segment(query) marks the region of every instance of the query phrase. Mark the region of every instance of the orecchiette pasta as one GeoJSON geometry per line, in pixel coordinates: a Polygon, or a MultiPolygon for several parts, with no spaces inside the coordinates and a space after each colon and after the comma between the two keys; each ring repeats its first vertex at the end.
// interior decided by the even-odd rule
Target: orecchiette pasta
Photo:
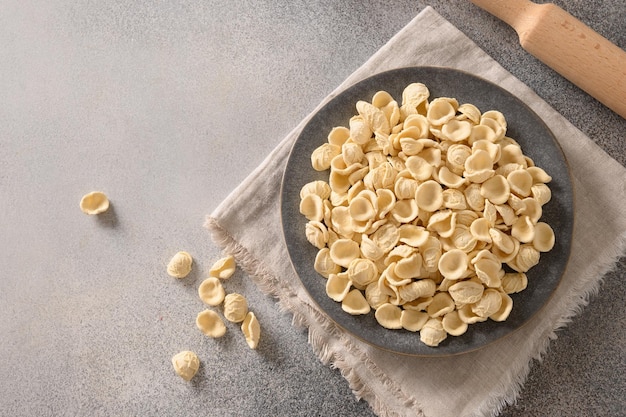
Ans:
{"type": "Polygon", "coordinates": [[[401,308],[395,305],[388,303],[381,305],[377,310],[376,308],[375,317],[379,324],[384,327],[390,329],[398,329],[402,328],[401,316],[402,312],[401,308]]]}
{"type": "MultiPolygon", "coordinates": [[[[223,304],[223,315],[229,322],[241,323],[240,328],[250,349],[257,349],[261,333],[261,327],[255,314],[249,310],[247,300],[243,295],[236,293],[227,294],[222,284],[222,280],[228,279],[235,273],[236,263],[234,256],[228,255],[216,261],[210,269],[209,276],[198,287],[199,298],[207,305],[215,307],[223,304]]],[[[227,328],[220,315],[215,310],[205,309],[196,316],[196,325],[201,332],[212,338],[219,338],[225,335],[227,328]]],[[[321,195],[326,199],[330,197],[330,192],[323,181],[319,181],[310,184],[302,189],[301,194],[302,199],[308,195],[321,195]]],[[[331,259],[321,256],[319,270],[332,276],[340,273],[340,267],[333,268],[331,259]]],[[[341,134],[341,130],[335,130],[329,137],[341,134]]],[[[308,240],[313,244],[312,238],[308,240]]],[[[335,136],[334,140],[340,139],[335,136]]],[[[347,274],[341,272],[342,276],[347,274]]],[[[189,379],[194,375],[190,374],[189,379]]],[[[325,229],[323,223],[321,227],[325,229]]]]}
{"type": "Polygon", "coordinates": [[[87,194],[83,196],[80,202],[80,207],[83,212],[87,214],[93,215],[102,213],[108,210],[110,204],[108,199],[106,195],[102,192],[95,191],[87,194]]]}
{"type": "Polygon", "coordinates": [[[226,294],[224,289],[219,279],[215,277],[209,277],[203,281],[200,285],[198,289],[199,298],[208,305],[212,306],[216,306],[220,305],[223,301],[226,294]]]}
{"type": "Polygon", "coordinates": [[[197,356],[194,352],[190,351],[182,351],[172,357],[172,364],[176,373],[182,378],[187,381],[191,380],[196,374],[200,366],[200,362],[197,356]]]}
{"type": "Polygon", "coordinates": [[[226,295],[224,299],[224,309],[223,313],[225,318],[232,322],[238,323],[244,320],[248,312],[248,308],[247,299],[243,295],[235,293],[231,293],[226,295]]]}
{"type": "Polygon", "coordinates": [[[366,299],[362,292],[356,289],[353,289],[343,298],[342,303],[342,309],[348,313],[353,315],[357,315],[368,314],[371,310],[370,303],[366,299]]]}
{"type": "Polygon", "coordinates": [[[171,276],[177,278],[183,278],[187,276],[191,271],[193,262],[193,258],[188,252],[184,251],[179,251],[172,257],[168,263],[167,268],[167,273],[171,276]]]}
{"type": "Polygon", "coordinates": [[[236,264],[235,259],[232,255],[230,255],[216,261],[212,266],[209,271],[209,276],[221,279],[227,279],[231,277],[234,273],[236,268],[236,264]]]}
{"type": "Polygon", "coordinates": [[[468,328],[468,324],[464,322],[460,319],[458,311],[454,310],[444,315],[442,321],[442,326],[445,331],[449,334],[453,336],[459,336],[465,333],[468,328]]]}
{"type": "Polygon", "coordinates": [[[428,314],[422,311],[419,311],[407,309],[402,309],[400,319],[402,327],[407,330],[415,332],[421,330],[426,322],[429,318],[428,314]]]}
{"type": "Polygon", "coordinates": [[[328,278],[326,282],[326,292],[329,297],[335,301],[339,302],[343,301],[347,294],[351,290],[352,283],[347,274],[342,273],[340,274],[331,274],[328,278]]]}
{"type": "Polygon", "coordinates": [[[206,335],[214,338],[218,338],[223,336],[226,332],[226,327],[224,323],[220,317],[215,311],[206,309],[198,314],[196,320],[196,324],[199,330],[206,335]]]}
{"type": "Polygon", "coordinates": [[[245,317],[241,326],[241,329],[245,337],[246,342],[251,349],[256,349],[258,345],[260,338],[261,330],[259,322],[256,317],[254,313],[250,311],[245,317]]]}
{"type": "Polygon", "coordinates": [[[420,340],[426,345],[435,347],[439,345],[443,340],[445,340],[448,334],[444,328],[442,322],[442,318],[438,317],[428,319],[420,331],[420,340]]]}
{"type": "Polygon", "coordinates": [[[496,110],[480,111],[476,106],[447,97],[431,98],[429,89],[423,83],[412,83],[404,89],[399,103],[388,92],[379,91],[368,101],[356,102],[356,113],[346,125],[333,128],[328,135],[328,140],[310,155],[313,168],[319,171],[330,170],[328,181],[316,180],[304,185],[300,192],[300,211],[308,220],[305,229],[306,239],[319,250],[313,268],[327,280],[325,284],[328,296],[341,304],[343,310],[354,315],[368,314],[374,308],[376,321],[385,328],[419,332],[421,341],[429,346],[438,346],[448,335],[459,336],[468,331],[468,325],[486,320],[505,321],[513,308],[512,294],[524,290],[528,283],[526,272],[539,262],[541,253],[549,251],[555,246],[555,233],[548,224],[540,221],[544,205],[551,200],[550,175],[525,155],[516,141],[506,136],[507,122],[504,114],[496,110]]]}

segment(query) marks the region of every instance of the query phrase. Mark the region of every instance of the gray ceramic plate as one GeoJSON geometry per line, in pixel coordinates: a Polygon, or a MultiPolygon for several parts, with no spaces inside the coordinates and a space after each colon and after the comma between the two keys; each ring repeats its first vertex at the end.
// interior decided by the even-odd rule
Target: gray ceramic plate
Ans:
{"type": "Polygon", "coordinates": [[[281,213],[284,236],[293,266],[307,291],[323,311],[340,326],[355,336],[372,345],[398,353],[425,356],[441,356],[462,353],[477,349],[505,336],[519,328],[544,306],[556,288],[568,261],[573,225],[573,203],[572,188],[568,168],[562,152],[549,129],[533,111],[509,92],[490,82],[467,73],[451,69],[434,67],[410,67],[379,73],[352,86],[333,99],[317,112],[304,128],[293,146],[284,174],[281,193],[281,213]],[[552,176],[551,189],[553,198],[544,207],[542,220],[551,225],[556,234],[556,244],[551,252],[542,254],[539,264],[528,272],[528,289],[512,296],[514,303],[513,309],[507,321],[498,323],[490,320],[472,325],[464,335],[457,337],[450,336],[436,348],[426,346],[419,341],[419,334],[403,330],[388,330],[377,324],[373,312],[363,316],[352,316],[343,311],[340,304],[329,298],[325,292],[326,280],[313,269],[317,249],[308,242],[304,234],[306,219],[299,212],[299,191],[304,184],[314,180],[328,180],[328,172],[317,172],[311,168],[310,157],[313,150],[326,141],[328,132],[335,126],[347,126],[350,118],[356,113],[355,105],[358,100],[370,101],[375,91],[386,90],[399,101],[404,87],[413,82],[421,82],[427,85],[432,97],[454,97],[461,103],[472,103],[482,111],[494,109],[501,111],[508,121],[507,136],[517,139],[525,153],[552,176]]]}

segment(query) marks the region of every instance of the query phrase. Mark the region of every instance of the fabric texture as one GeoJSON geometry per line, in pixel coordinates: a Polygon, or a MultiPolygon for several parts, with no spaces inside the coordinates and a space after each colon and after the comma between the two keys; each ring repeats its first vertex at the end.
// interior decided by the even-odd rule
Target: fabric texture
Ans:
{"type": "Polygon", "coordinates": [[[281,179],[291,147],[310,116],[298,124],[251,174],[207,217],[206,224],[215,242],[227,253],[234,255],[242,269],[252,277],[262,291],[275,297],[280,307],[293,315],[295,325],[308,327],[310,344],[322,362],[340,369],[357,398],[367,400],[379,416],[423,416],[427,417],[494,416],[516,399],[527,376],[533,359],[540,359],[556,335],[555,331],[564,326],[578,313],[596,291],[603,276],[626,250],[626,213],[622,205],[626,195],[626,170],[516,78],[509,73],[444,18],[428,6],[320,104],[318,108],[347,87],[362,79],[379,72],[395,68],[421,65],[451,67],[469,72],[496,83],[521,99],[541,117],[556,136],[570,165],[575,198],[575,221],[571,257],[561,283],[547,305],[518,331],[477,351],[444,358],[407,357],[380,350],[364,343],[341,330],[311,300],[292,268],[282,234],[279,202],[281,179]]]}

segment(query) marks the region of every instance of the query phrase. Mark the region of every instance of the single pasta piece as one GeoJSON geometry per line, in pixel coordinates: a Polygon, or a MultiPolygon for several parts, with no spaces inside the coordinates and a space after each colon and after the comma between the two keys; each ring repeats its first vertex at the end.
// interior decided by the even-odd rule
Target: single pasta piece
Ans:
{"type": "Polygon", "coordinates": [[[342,309],[348,313],[352,315],[360,315],[369,313],[371,309],[370,305],[361,291],[353,289],[343,298],[342,303],[342,309]]]}
{"type": "Polygon", "coordinates": [[[462,321],[459,317],[458,311],[454,310],[444,315],[442,321],[442,325],[444,330],[449,334],[453,336],[459,336],[465,333],[468,328],[468,324],[462,321]]]}
{"type": "Polygon", "coordinates": [[[206,335],[213,338],[218,338],[223,336],[226,332],[226,327],[223,321],[218,314],[214,311],[206,309],[198,314],[196,320],[196,324],[200,331],[206,335]]]}
{"type": "Polygon", "coordinates": [[[402,328],[402,324],[401,319],[402,311],[399,307],[389,303],[385,303],[377,309],[375,313],[375,317],[379,324],[384,327],[390,329],[398,329],[402,328]]]}
{"type": "Polygon", "coordinates": [[[261,331],[260,325],[257,319],[255,314],[252,312],[248,312],[241,326],[242,331],[245,337],[246,342],[251,349],[255,349],[258,347],[261,331]]]}
{"type": "Polygon", "coordinates": [[[438,346],[441,342],[447,338],[447,332],[444,330],[441,316],[436,318],[430,318],[424,325],[420,331],[420,340],[426,345],[432,347],[438,346]]]}
{"type": "Polygon", "coordinates": [[[335,301],[339,302],[343,301],[345,297],[351,289],[352,283],[347,274],[345,272],[340,274],[331,274],[326,282],[326,292],[329,297],[335,301]]]}
{"type": "Polygon", "coordinates": [[[182,378],[187,381],[191,380],[196,374],[199,368],[200,362],[197,356],[194,352],[188,351],[182,351],[172,357],[172,364],[176,373],[182,378]]]}
{"type": "Polygon", "coordinates": [[[201,300],[206,304],[212,306],[216,306],[220,305],[223,301],[225,297],[225,291],[219,279],[215,277],[209,277],[203,281],[200,285],[198,289],[198,293],[201,300]]]}
{"type": "Polygon", "coordinates": [[[404,309],[406,310],[402,310],[400,319],[402,327],[407,330],[414,332],[421,330],[426,322],[428,321],[429,317],[427,313],[422,311],[408,310],[404,309]]]}
{"type": "Polygon", "coordinates": [[[110,204],[108,198],[103,192],[95,191],[87,194],[83,196],[80,202],[80,207],[83,212],[90,215],[96,215],[104,212],[108,209],[110,204]]]}
{"type": "Polygon", "coordinates": [[[209,276],[214,277],[221,279],[227,279],[231,277],[234,273],[236,268],[235,258],[231,255],[220,259],[213,264],[209,271],[209,276]]]}
{"type": "Polygon", "coordinates": [[[190,272],[192,268],[193,259],[191,255],[184,251],[178,252],[172,257],[167,266],[167,273],[171,276],[177,278],[183,278],[187,276],[190,272]]]}
{"type": "Polygon", "coordinates": [[[228,320],[232,322],[237,323],[244,321],[245,317],[248,312],[248,306],[246,298],[242,295],[237,293],[232,293],[225,296],[224,303],[224,317],[228,320]]]}

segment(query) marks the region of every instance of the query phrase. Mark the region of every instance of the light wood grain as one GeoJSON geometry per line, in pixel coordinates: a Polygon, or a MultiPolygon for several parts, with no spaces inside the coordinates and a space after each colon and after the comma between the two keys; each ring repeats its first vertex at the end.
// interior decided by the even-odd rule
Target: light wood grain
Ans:
{"type": "Polygon", "coordinates": [[[559,7],[553,4],[536,4],[527,0],[470,0],[475,4],[506,22],[516,30],[521,46],[527,51],[624,118],[626,118],[626,52],[559,7]]]}

